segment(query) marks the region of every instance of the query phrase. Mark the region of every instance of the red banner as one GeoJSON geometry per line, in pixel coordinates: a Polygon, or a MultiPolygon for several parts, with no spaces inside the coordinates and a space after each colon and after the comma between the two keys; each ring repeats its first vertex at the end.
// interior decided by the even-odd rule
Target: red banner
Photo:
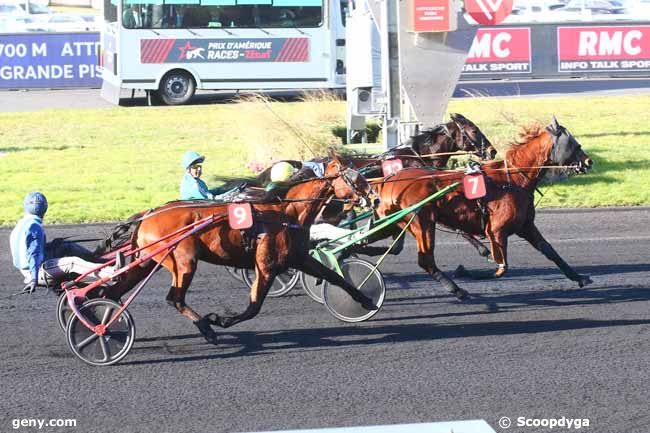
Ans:
{"type": "Polygon", "coordinates": [[[525,73],[531,73],[531,37],[530,28],[479,28],[471,46],[463,71],[464,74],[525,73]]]}
{"type": "Polygon", "coordinates": [[[558,27],[557,31],[558,47],[558,70],[562,72],[585,71],[650,70],[650,26],[644,25],[636,26],[600,26],[578,27],[558,27]]]}
{"type": "Polygon", "coordinates": [[[450,16],[450,0],[413,0],[412,7],[412,28],[414,32],[444,32],[452,30],[450,16]]]}

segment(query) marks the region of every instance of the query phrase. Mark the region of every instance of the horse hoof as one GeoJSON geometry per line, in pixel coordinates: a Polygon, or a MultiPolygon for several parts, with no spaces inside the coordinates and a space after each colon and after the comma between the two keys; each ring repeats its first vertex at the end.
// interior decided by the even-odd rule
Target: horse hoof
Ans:
{"type": "Polygon", "coordinates": [[[491,255],[491,253],[489,249],[483,246],[482,246],[478,248],[478,252],[481,257],[487,257],[491,255]]]}
{"type": "Polygon", "coordinates": [[[365,309],[370,311],[374,311],[378,309],[378,308],[375,304],[372,299],[360,293],[359,294],[356,298],[356,299],[353,297],[354,300],[360,304],[365,309]]]}
{"type": "Polygon", "coordinates": [[[201,334],[206,340],[209,343],[213,344],[217,344],[217,335],[212,329],[210,325],[208,317],[204,317],[199,320],[194,322],[195,325],[199,330],[201,334]]]}
{"type": "Polygon", "coordinates": [[[580,275],[579,278],[578,283],[580,288],[581,288],[590,284],[593,283],[593,282],[589,276],[584,275],[580,275]]]}
{"type": "Polygon", "coordinates": [[[374,311],[378,310],[378,306],[376,305],[370,300],[371,301],[362,303],[362,307],[367,310],[370,311],[374,311]]]}
{"type": "Polygon", "coordinates": [[[463,265],[458,265],[458,266],[454,272],[454,277],[456,278],[469,276],[469,273],[463,265]]]}
{"type": "Polygon", "coordinates": [[[466,300],[469,296],[468,292],[463,289],[459,288],[457,288],[453,293],[455,297],[459,300],[466,300]]]}
{"type": "Polygon", "coordinates": [[[498,268],[494,275],[495,277],[496,278],[500,278],[505,275],[506,272],[506,268],[498,268]]]}

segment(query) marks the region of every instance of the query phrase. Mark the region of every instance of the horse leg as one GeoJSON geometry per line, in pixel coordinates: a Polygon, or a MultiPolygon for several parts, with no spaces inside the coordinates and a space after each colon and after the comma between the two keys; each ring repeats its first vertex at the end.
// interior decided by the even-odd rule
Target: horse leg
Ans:
{"type": "Polygon", "coordinates": [[[532,223],[526,225],[522,231],[518,235],[528,241],[532,246],[543,254],[547,258],[555,263],[558,267],[569,279],[578,283],[581,288],[593,282],[589,276],[579,274],[573,270],[570,265],[567,264],[547,241],[543,237],[535,225],[532,223]]]}
{"type": "Polygon", "coordinates": [[[489,228],[486,231],[486,235],[491,245],[492,257],[497,266],[496,272],[476,271],[470,271],[460,264],[455,272],[455,276],[460,277],[462,276],[471,278],[477,280],[484,280],[503,277],[507,271],[507,235],[501,230],[494,231],[489,228]]]}
{"type": "Polygon", "coordinates": [[[277,239],[272,235],[267,234],[259,242],[255,254],[255,268],[256,278],[252,285],[250,293],[249,304],[245,311],[238,315],[220,316],[215,313],[208,314],[203,319],[223,328],[227,328],[243,321],[249,320],[253,318],[260,312],[261,308],[273,281],[278,274],[277,269],[286,263],[286,253],[283,257],[279,257],[279,252],[276,248],[277,239]]]}
{"type": "Polygon", "coordinates": [[[335,271],[322,264],[322,263],[310,255],[306,255],[299,264],[296,264],[295,268],[317,278],[326,280],[330,283],[343,288],[355,301],[360,303],[366,310],[376,310],[377,307],[372,300],[351,284],[335,271]]]}
{"type": "Polygon", "coordinates": [[[172,285],[166,297],[167,302],[176,309],[179,313],[193,322],[203,336],[209,343],[216,344],[217,340],[217,335],[210,326],[210,323],[199,315],[190,307],[185,302],[185,297],[190,285],[196,270],[196,261],[187,260],[182,262],[173,258],[165,261],[165,267],[170,270],[172,277],[172,285]]]}
{"type": "Polygon", "coordinates": [[[433,213],[423,208],[409,227],[409,232],[416,238],[418,251],[418,265],[428,273],[446,289],[460,300],[466,299],[468,294],[465,290],[461,288],[438,268],[435,262],[434,252],[435,246],[435,221],[433,213]]]}
{"type": "Polygon", "coordinates": [[[278,272],[274,272],[267,266],[262,266],[256,265],[255,269],[256,273],[256,277],[251,289],[249,304],[245,311],[238,315],[224,316],[220,316],[215,313],[208,314],[201,320],[206,320],[213,324],[223,328],[228,328],[238,323],[254,318],[260,311],[265,298],[278,272]]]}
{"type": "Polygon", "coordinates": [[[507,248],[508,236],[501,230],[495,231],[489,230],[487,234],[491,247],[493,260],[497,265],[497,269],[494,275],[497,278],[504,276],[507,271],[507,248]]]}
{"type": "Polygon", "coordinates": [[[490,256],[491,252],[488,248],[475,237],[472,235],[464,232],[460,232],[460,235],[472,246],[477,250],[480,256],[486,257],[490,256]]]}

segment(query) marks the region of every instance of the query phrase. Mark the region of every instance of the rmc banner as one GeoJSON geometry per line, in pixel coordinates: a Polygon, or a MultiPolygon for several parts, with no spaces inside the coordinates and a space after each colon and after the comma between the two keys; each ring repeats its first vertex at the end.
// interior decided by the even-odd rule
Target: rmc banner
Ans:
{"type": "Polygon", "coordinates": [[[51,88],[80,87],[101,87],[101,77],[97,63],[100,42],[98,33],[29,33],[27,34],[0,34],[0,89],[51,88]]]}

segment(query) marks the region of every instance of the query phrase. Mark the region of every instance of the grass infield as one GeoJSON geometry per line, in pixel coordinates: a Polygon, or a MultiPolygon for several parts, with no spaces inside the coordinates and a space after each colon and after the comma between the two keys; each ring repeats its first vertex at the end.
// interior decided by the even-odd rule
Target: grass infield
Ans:
{"type": "MultiPolygon", "coordinates": [[[[0,169],[3,174],[0,183],[0,225],[11,225],[22,215],[22,199],[28,191],[37,190],[44,191],[50,202],[46,223],[65,223],[119,221],[140,210],[177,198],[182,172],[179,159],[186,150],[193,149],[205,154],[204,178],[210,187],[216,185],[218,176],[250,175],[246,164],[273,146],[273,154],[278,158],[295,156],[297,149],[335,143],[345,123],[345,103],[329,99],[321,101],[258,103],[257,111],[244,108],[243,104],[217,104],[212,106],[116,108],[88,110],[48,110],[26,113],[0,113],[0,169]]],[[[467,98],[450,102],[449,111],[462,113],[479,125],[501,151],[514,136],[519,125],[538,120],[547,125],[553,113],[575,135],[596,164],[591,173],[543,188],[542,207],[580,207],[650,205],[650,127],[647,120],[650,112],[650,96],[610,97],[573,97],[562,98],[467,98]]]]}

